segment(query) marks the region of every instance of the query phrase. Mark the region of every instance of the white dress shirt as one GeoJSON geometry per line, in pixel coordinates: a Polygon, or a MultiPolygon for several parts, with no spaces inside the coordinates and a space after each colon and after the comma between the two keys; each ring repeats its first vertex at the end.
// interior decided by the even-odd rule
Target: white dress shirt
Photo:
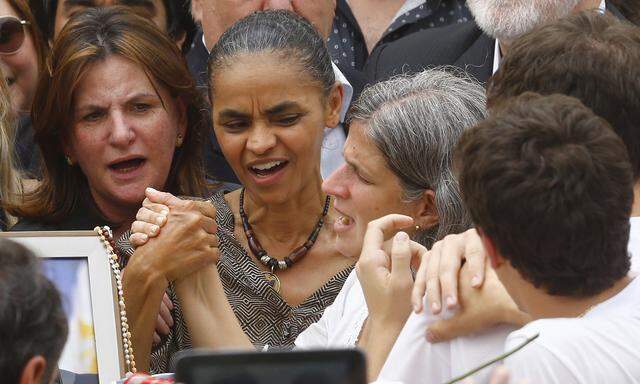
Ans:
{"type": "Polygon", "coordinates": [[[337,66],[332,63],[336,81],[342,84],[344,92],[343,94],[342,107],[340,114],[340,124],[334,128],[325,128],[324,132],[324,136],[321,153],[321,175],[324,180],[335,170],[344,163],[343,150],[344,144],[346,140],[346,135],[343,124],[353,96],[353,88],[337,66]]]}

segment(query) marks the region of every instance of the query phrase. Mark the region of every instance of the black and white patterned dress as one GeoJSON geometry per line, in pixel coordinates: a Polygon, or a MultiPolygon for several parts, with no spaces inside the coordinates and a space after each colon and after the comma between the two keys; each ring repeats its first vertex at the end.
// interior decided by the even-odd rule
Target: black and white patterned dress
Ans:
{"type": "MultiPolygon", "coordinates": [[[[211,202],[215,206],[218,229],[220,258],[217,267],[227,297],[244,331],[258,349],[266,345],[273,347],[292,348],[296,337],[311,324],[319,320],[325,308],[332,304],[353,267],[348,268],[340,272],[298,306],[292,307],[276,292],[272,289],[261,271],[252,258],[236,239],[234,233],[234,216],[221,191],[210,198],[211,202]]],[[[173,315],[174,323],[169,335],[162,338],[161,344],[153,348],[150,363],[151,373],[160,373],[169,371],[171,358],[178,351],[191,348],[190,336],[172,285],[170,285],[168,293],[174,305],[173,315]]],[[[131,246],[120,241],[118,247],[129,255],[132,254],[131,246]]]]}

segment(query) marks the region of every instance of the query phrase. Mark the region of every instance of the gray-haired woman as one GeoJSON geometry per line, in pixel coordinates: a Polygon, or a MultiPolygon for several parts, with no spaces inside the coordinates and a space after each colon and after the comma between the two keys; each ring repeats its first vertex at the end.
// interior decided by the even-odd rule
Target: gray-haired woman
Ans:
{"type": "MultiPolygon", "coordinates": [[[[365,232],[385,231],[389,234],[403,228],[418,242],[409,242],[406,235],[404,244],[412,255],[423,254],[432,243],[448,234],[464,231],[471,223],[461,202],[457,184],[452,171],[452,150],[463,130],[482,120],[485,116],[483,87],[463,77],[459,77],[440,69],[427,71],[413,76],[401,77],[367,88],[352,108],[350,130],[344,151],[346,163],[323,182],[323,190],[334,197],[334,209],[338,216],[333,225],[333,246],[343,255],[355,260],[362,254],[371,259],[362,248],[365,232]]],[[[369,280],[363,281],[364,295],[356,272],[351,273],[334,303],[327,308],[319,322],[310,326],[295,339],[296,347],[346,347],[369,341],[362,332],[366,320],[381,307],[385,320],[390,317],[401,326],[410,313],[411,271],[407,262],[401,273],[403,277],[395,289],[381,290],[369,280]]],[[[194,345],[210,347],[251,346],[255,343],[246,331],[248,326],[242,318],[235,316],[223,290],[224,277],[213,268],[205,268],[196,277],[201,294],[192,292],[181,296],[182,311],[188,323],[194,345]]],[[[154,221],[156,217],[150,211],[143,215],[154,221]]],[[[275,328],[273,332],[288,332],[275,328]]],[[[370,345],[379,345],[375,339],[370,345]]],[[[394,333],[383,332],[388,337],[394,333]]],[[[378,324],[370,321],[371,327],[378,324]]]]}

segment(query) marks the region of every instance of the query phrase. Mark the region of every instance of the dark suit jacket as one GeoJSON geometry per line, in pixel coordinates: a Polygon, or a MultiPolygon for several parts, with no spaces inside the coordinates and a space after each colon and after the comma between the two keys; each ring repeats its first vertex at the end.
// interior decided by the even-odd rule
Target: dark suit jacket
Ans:
{"type": "MultiPolygon", "coordinates": [[[[495,49],[495,40],[482,32],[474,20],[470,22],[429,29],[414,33],[391,43],[380,46],[373,51],[365,67],[366,76],[370,82],[376,82],[384,80],[401,73],[415,73],[428,68],[445,65],[451,65],[462,69],[485,85],[492,74],[495,49]]],[[[613,6],[607,3],[607,10],[617,17],[623,19],[622,14],[613,6]]]]}
{"type": "MultiPolygon", "coordinates": [[[[207,136],[203,152],[207,174],[212,179],[219,181],[233,183],[240,183],[226,160],[221,150],[210,123],[210,132],[207,136]]],[[[191,48],[186,57],[189,69],[196,82],[197,87],[206,96],[208,91],[207,68],[209,53],[203,42],[201,31],[195,37],[191,48]]],[[[351,68],[340,68],[343,74],[352,86],[354,91],[353,96],[353,101],[357,98],[364,87],[366,82],[366,76],[361,72],[351,68]]]]}

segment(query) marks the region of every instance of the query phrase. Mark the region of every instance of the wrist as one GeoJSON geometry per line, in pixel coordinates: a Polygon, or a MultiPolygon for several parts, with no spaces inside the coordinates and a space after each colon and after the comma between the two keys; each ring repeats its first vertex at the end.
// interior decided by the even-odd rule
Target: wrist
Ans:
{"type": "Polygon", "coordinates": [[[147,261],[149,258],[144,256],[141,248],[135,252],[131,257],[129,262],[123,271],[123,285],[128,286],[133,285],[137,287],[143,287],[142,292],[147,292],[157,290],[165,291],[168,286],[168,281],[162,272],[147,261]]]}

